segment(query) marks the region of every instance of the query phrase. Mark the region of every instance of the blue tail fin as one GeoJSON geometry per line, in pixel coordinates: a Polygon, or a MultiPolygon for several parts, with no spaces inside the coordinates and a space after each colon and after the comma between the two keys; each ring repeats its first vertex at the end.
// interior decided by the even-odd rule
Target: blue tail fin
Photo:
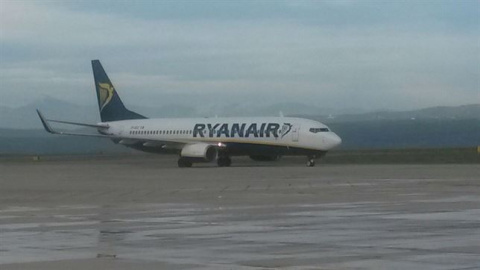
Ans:
{"type": "Polygon", "coordinates": [[[134,119],[146,119],[146,117],[129,110],[125,107],[114,87],[107,75],[101,64],[99,60],[92,60],[92,66],[98,102],[100,113],[101,121],[106,122],[123,120],[134,119]]]}

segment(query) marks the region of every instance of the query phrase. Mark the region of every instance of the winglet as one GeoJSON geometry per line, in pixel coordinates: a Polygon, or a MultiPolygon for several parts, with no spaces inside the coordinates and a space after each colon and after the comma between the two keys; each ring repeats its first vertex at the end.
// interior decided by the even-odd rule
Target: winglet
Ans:
{"type": "Polygon", "coordinates": [[[48,122],[44,117],[41,112],[38,109],[36,110],[44,127],[46,131],[53,134],[57,134],[58,133],[54,131],[51,127],[48,122]]]}

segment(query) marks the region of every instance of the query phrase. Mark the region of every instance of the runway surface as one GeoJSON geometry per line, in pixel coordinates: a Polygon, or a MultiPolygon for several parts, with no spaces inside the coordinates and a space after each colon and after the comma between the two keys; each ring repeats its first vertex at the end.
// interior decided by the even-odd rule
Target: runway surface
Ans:
{"type": "Polygon", "coordinates": [[[32,162],[0,162],[0,269],[480,269],[480,165],[322,165],[312,168],[305,167],[302,159],[285,159],[278,163],[255,163],[245,159],[234,159],[234,167],[220,168],[208,165],[187,169],[176,168],[175,157],[141,157],[83,160],[73,159],[32,162]]]}

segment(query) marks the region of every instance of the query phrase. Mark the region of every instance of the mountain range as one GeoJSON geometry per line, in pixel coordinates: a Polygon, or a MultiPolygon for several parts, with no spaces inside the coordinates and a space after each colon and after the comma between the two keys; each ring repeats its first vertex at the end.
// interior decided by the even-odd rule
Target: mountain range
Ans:
{"type": "MultiPolygon", "coordinates": [[[[423,120],[427,119],[434,120],[448,119],[452,120],[473,119],[480,119],[480,104],[475,104],[451,107],[443,106],[407,111],[378,111],[363,113],[351,113],[356,109],[342,110],[321,107],[295,102],[286,103],[284,102],[265,105],[239,103],[223,104],[215,104],[208,106],[204,104],[189,105],[183,104],[166,104],[155,107],[149,107],[129,106],[130,109],[151,118],[160,117],[203,117],[224,116],[278,116],[280,111],[286,116],[296,116],[314,119],[327,123],[387,120],[423,120]]],[[[99,122],[98,108],[94,105],[90,106],[83,106],[50,97],[46,97],[33,103],[20,107],[13,108],[0,106],[0,128],[11,129],[38,129],[42,128],[35,110],[39,109],[49,118],[60,119],[79,122],[92,123],[99,122]]]]}
{"type": "MultiPolygon", "coordinates": [[[[422,148],[475,147],[480,146],[480,104],[467,105],[454,107],[436,107],[402,112],[384,111],[354,114],[334,114],[331,110],[318,108],[299,103],[278,103],[267,106],[230,106],[219,104],[213,107],[178,105],[173,104],[160,106],[157,108],[132,106],[131,109],[150,117],[186,117],[211,116],[215,114],[222,116],[230,116],[237,112],[245,112],[236,115],[260,115],[267,116],[277,115],[280,110],[287,116],[299,116],[321,121],[325,123],[342,138],[343,142],[339,149],[377,149],[422,148]]],[[[112,142],[101,138],[62,136],[51,135],[44,131],[34,109],[40,108],[46,116],[51,118],[90,123],[98,122],[98,109],[94,106],[81,106],[50,98],[46,98],[38,102],[18,108],[0,107],[0,155],[12,155],[32,154],[36,155],[57,154],[130,153],[130,149],[116,145],[112,142]]]]}

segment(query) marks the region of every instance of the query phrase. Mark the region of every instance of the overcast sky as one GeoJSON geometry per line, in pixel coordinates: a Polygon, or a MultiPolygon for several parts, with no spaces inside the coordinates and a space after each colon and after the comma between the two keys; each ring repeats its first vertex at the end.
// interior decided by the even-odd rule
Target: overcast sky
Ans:
{"type": "Polygon", "coordinates": [[[326,107],[399,110],[441,105],[456,105],[480,103],[480,1],[439,1],[320,1],[298,0],[258,1],[0,1],[0,105],[13,107],[23,105],[48,96],[79,104],[96,104],[90,60],[99,58],[126,104],[151,106],[173,102],[202,102],[206,104],[243,102],[270,103],[292,101],[326,107]]]}

